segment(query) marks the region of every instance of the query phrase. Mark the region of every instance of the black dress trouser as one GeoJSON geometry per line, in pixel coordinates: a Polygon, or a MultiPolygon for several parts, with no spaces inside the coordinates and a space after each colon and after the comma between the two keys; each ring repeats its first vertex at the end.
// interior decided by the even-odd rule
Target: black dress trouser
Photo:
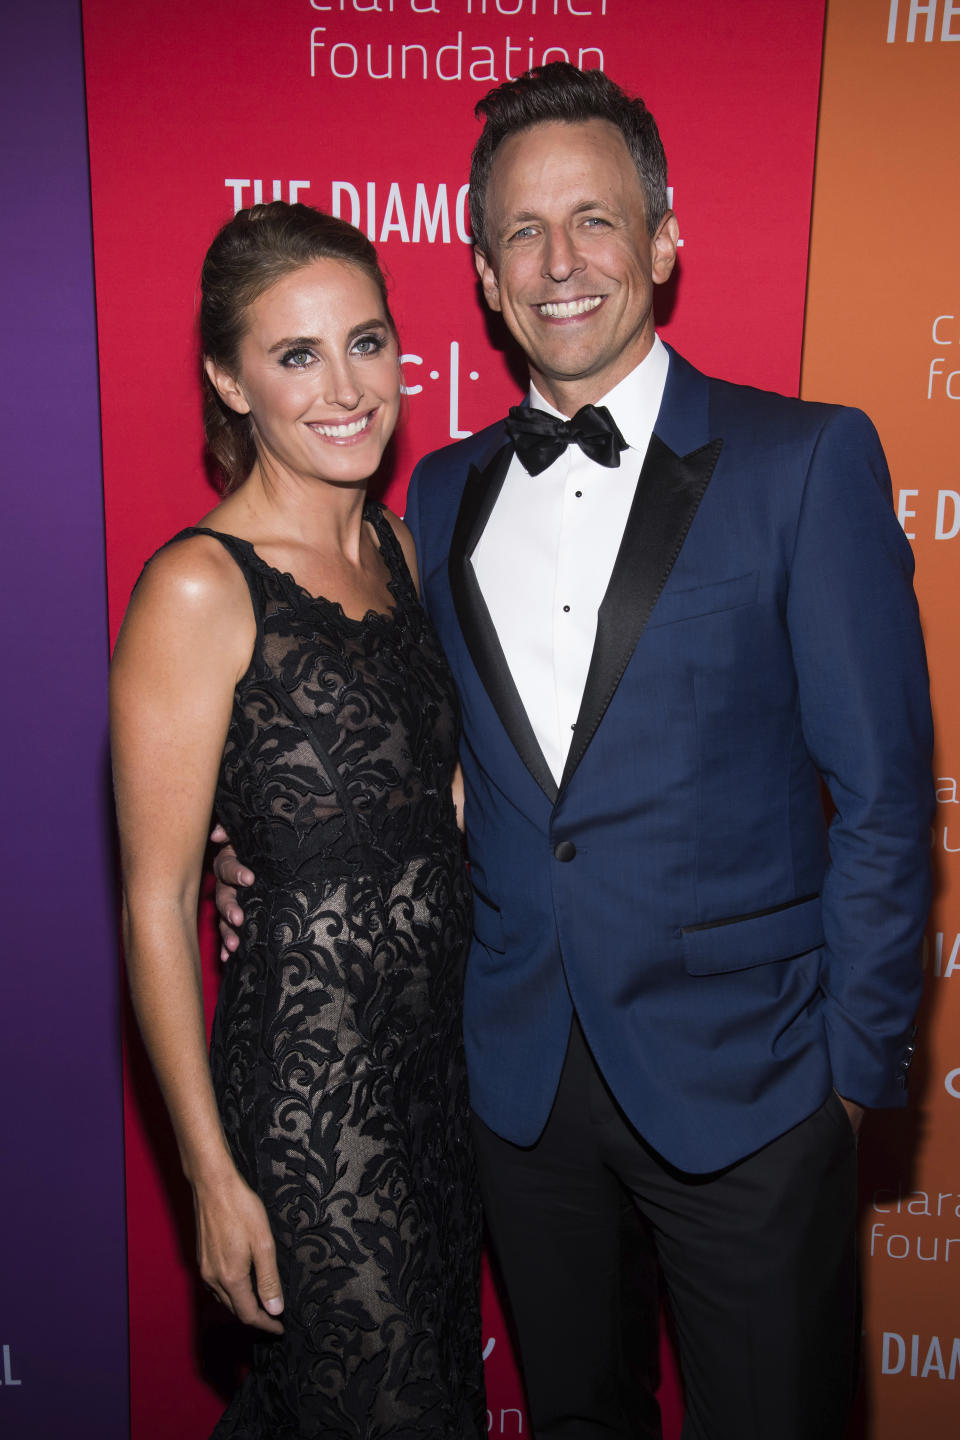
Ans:
{"type": "Polygon", "coordinates": [[[683,1440],[842,1440],[855,1377],[859,1329],[855,1242],[857,1145],[846,1112],[836,1095],[795,1128],[729,1168],[707,1176],[679,1173],[646,1145],[613,1100],[575,1020],[560,1083],[548,1124],[536,1144],[524,1149],[501,1139],[474,1116],[474,1130],[486,1216],[517,1330],[535,1440],[653,1440],[660,1435],[659,1411],[653,1393],[657,1367],[658,1263],[676,1326],[687,1409],[683,1440]]]}

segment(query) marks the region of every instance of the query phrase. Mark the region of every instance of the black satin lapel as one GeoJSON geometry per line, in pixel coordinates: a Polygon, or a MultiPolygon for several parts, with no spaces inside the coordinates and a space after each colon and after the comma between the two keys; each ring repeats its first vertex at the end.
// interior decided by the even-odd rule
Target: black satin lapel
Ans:
{"type": "Polygon", "coordinates": [[[513,446],[508,442],[499,448],[482,469],[471,464],[464,488],[451,542],[449,561],[452,581],[455,567],[459,567],[464,559],[470,558],[481,536],[506,477],[513,454],[513,446]]]}
{"type": "Polygon", "coordinates": [[[471,559],[504,482],[513,454],[512,444],[498,451],[482,471],[471,466],[451,542],[449,561],[449,579],[459,624],[475,667],[512,743],[536,782],[552,802],[557,798],[557,785],[537,740],[519,695],[473,569],[471,559]]]}
{"type": "Polygon", "coordinates": [[[572,743],[559,787],[562,792],[587,748],[611,700],[677,558],[715,468],[723,443],[719,438],[680,458],[654,434],[651,438],[611,578],[598,613],[597,634],[572,743]]]}

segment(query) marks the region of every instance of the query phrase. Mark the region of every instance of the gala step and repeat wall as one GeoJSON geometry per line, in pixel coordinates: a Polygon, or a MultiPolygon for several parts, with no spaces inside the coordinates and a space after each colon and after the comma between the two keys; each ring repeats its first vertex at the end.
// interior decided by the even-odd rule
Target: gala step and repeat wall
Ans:
{"type": "MultiPolygon", "coordinates": [[[[7,614],[27,616],[23,575],[65,570],[33,514],[55,514],[71,540],[70,580],[94,606],[87,680],[35,657],[62,734],[84,696],[71,773],[85,807],[83,895],[95,897],[81,946],[58,927],[48,947],[65,974],[85,966],[84,1002],[49,969],[42,998],[0,1008],[0,1052],[16,1056],[2,1080],[13,1100],[12,1169],[36,1153],[38,1116],[70,1114],[69,1137],[95,1137],[89,1170],[72,1163],[57,1171],[56,1221],[6,1177],[0,1202],[4,1284],[0,1297],[0,1432],[14,1440],[93,1435],[105,1440],[199,1440],[209,1433],[244,1364],[243,1339],[201,1292],[195,1273],[191,1208],[162,1106],[129,1016],[124,1027],[124,1130],[119,1134],[117,1051],[119,994],[111,916],[112,849],[104,826],[103,665],[108,639],[101,584],[104,543],[111,638],[143,562],[164,539],[208,510],[215,498],[203,462],[195,326],[199,266],[212,234],[238,207],[269,198],[299,199],[345,216],[378,243],[404,350],[405,416],[378,487],[402,513],[407,478],[418,455],[497,419],[522,391],[522,365],[482,306],[471,260],[466,184],[476,101],[493,85],[552,58],[598,67],[649,102],[663,133],[682,240],[677,278],[658,299],[660,332],[701,368],[749,384],[864,406],[878,425],[891,461],[900,519],[915,548],[938,720],[937,896],[929,930],[921,1044],[909,1110],[869,1118],[862,1140],[866,1387],[856,1426],[860,1440],[952,1440],[960,1427],[960,1167],[960,897],[953,882],[960,839],[960,751],[954,690],[960,480],[955,459],[960,396],[960,289],[955,162],[960,131],[960,4],[953,0],[683,0],[85,0],[48,0],[43,22],[16,21],[17,48],[3,60],[19,83],[4,126],[20,146],[51,128],[70,140],[25,154],[18,180],[29,218],[4,249],[25,314],[47,281],[50,316],[87,316],[86,354],[93,377],[90,211],[92,218],[103,484],[79,521],[65,505],[82,466],[96,468],[96,385],[64,387],[87,426],[82,445],[66,430],[56,329],[40,331],[44,385],[27,385],[22,332],[11,347],[7,393],[22,410],[22,452],[11,489],[23,539],[7,614]],[[121,1163],[126,1174],[130,1419],[125,1414],[121,1163]],[[80,1085],[74,1052],[49,1038],[81,1027],[98,1085],[80,1085]],[[45,228],[72,205],[60,259],[33,245],[31,223],[45,228]],[[90,1333],[105,1335],[98,1383],[78,1386],[90,1333]],[[31,459],[54,436],[64,463],[52,478],[31,459]],[[45,1084],[31,1108],[26,1053],[43,1055],[45,1084]],[[49,170],[49,215],[36,211],[36,175],[49,170]],[[105,1299],[91,1312],[76,1305],[77,1286],[105,1299]],[[81,143],[84,85],[90,168],[81,143]]],[[[491,1436],[528,1436],[529,1423],[494,1280],[484,1272],[484,1340],[491,1436]]],[[[35,795],[46,830],[62,822],[62,779],[43,768],[51,744],[39,731],[22,763],[24,812],[35,795]]],[[[29,921],[47,901],[41,837],[10,862],[17,893],[37,896],[29,921]]],[[[667,1440],[679,1438],[683,1403],[669,1345],[664,1343],[661,1394],[667,1440]]],[[[202,913],[208,1008],[215,1003],[219,964],[209,904],[202,913]]],[[[63,625],[73,631],[85,616],[57,598],[63,625]]]]}

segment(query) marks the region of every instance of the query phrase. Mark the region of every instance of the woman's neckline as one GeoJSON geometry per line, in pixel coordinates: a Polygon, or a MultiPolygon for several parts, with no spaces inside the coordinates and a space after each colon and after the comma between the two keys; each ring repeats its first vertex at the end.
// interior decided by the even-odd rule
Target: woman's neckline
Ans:
{"type": "MultiPolygon", "coordinates": [[[[387,587],[395,602],[386,612],[370,606],[362,617],[351,616],[345,610],[341,602],[329,596],[315,594],[299,582],[291,572],[270,564],[258,551],[253,542],[225,530],[219,530],[212,526],[196,525],[190,529],[226,537],[243,546],[254,563],[261,569],[285,582],[310,604],[324,606],[334,611],[349,625],[360,627],[375,622],[390,624],[396,623],[401,606],[398,591],[398,576],[384,545],[385,536],[377,522],[382,519],[382,507],[368,498],[363,504],[363,519],[373,529],[378,549],[388,572],[387,587]]],[[[383,521],[385,528],[389,530],[389,522],[383,521]]]]}

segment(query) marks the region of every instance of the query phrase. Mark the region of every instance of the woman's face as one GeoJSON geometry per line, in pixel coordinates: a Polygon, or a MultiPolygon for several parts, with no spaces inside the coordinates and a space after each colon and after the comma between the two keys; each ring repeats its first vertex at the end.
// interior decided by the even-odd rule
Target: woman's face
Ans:
{"type": "Polygon", "coordinates": [[[238,374],[230,376],[208,364],[208,372],[225,402],[239,413],[250,413],[260,462],[271,475],[351,485],[364,481],[375,472],[397,420],[401,381],[397,345],[376,283],[357,267],[335,259],[318,259],[283,277],[260,296],[247,311],[248,328],[240,345],[238,374]]]}

